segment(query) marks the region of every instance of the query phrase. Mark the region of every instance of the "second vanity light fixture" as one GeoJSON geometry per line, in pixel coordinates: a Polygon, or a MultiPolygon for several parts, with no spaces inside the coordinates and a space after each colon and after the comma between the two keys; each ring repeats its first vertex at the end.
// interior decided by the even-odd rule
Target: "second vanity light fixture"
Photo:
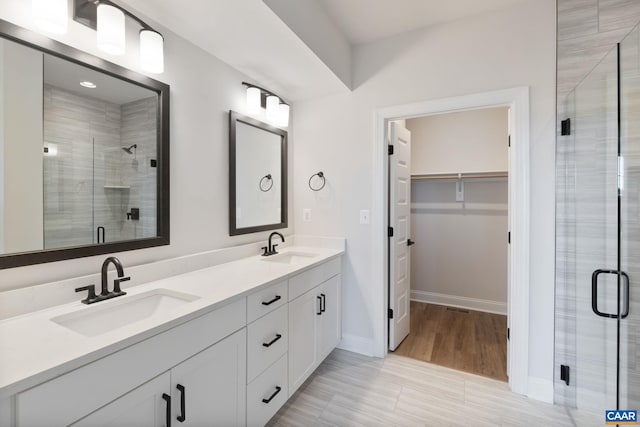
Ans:
{"type": "MultiPolygon", "coordinates": [[[[112,55],[123,55],[125,51],[125,16],[129,17],[138,23],[142,28],[139,34],[139,58],[141,68],[148,72],[158,74],[164,72],[164,40],[161,34],[143,21],[122,7],[108,0],[73,0],[74,8],[73,15],[75,20],[97,31],[97,45],[100,50],[112,55]]],[[[68,16],[67,5],[67,0],[32,0],[32,11],[35,24],[46,31],[57,33],[66,33],[68,16]]]]}
{"type": "Polygon", "coordinates": [[[251,83],[243,82],[241,84],[247,87],[246,97],[247,111],[248,115],[254,115],[259,113],[263,107],[266,109],[266,120],[279,127],[287,127],[289,122],[290,106],[286,103],[277,95],[272,92],[251,83]]]}

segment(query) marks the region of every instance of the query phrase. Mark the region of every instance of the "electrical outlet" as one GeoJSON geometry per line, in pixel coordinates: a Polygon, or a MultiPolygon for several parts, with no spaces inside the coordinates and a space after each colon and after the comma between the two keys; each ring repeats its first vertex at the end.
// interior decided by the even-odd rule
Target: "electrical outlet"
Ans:
{"type": "Polygon", "coordinates": [[[364,224],[365,225],[370,223],[370,211],[368,210],[360,210],[360,224],[364,224]]]}
{"type": "Polygon", "coordinates": [[[311,220],[311,209],[307,208],[303,209],[303,221],[306,222],[310,222],[311,220]]]}

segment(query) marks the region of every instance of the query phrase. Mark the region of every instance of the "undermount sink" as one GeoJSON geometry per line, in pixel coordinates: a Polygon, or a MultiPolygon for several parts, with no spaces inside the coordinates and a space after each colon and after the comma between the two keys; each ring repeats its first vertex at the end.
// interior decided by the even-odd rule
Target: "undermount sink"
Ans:
{"type": "Polygon", "coordinates": [[[299,252],[287,252],[278,254],[262,258],[264,261],[268,261],[280,263],[285,264],[297,264],[306,262],[313,258],[317,256],[317,255],[313,253],[299,252]]]}
{"type": "Polygon", "coordinates": [[[79,311],[50,318],[54,323],[88,337],[97,336],[151,317],[199,299],[197,296],[161,288],[142,293],[137,295],[120,297],[116,300],[112,300],[104,306],[100,306],[100,302],[79,311]]]}

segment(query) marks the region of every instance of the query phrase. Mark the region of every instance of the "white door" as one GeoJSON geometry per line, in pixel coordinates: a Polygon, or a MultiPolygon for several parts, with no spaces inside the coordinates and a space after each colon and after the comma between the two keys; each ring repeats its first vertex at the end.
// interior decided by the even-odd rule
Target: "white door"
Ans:
{"type": "Polygon", "coordinates": [[[183,362],[172,369],[171,374],[172,416],[175,425],[185,426],[200,426],[207,425],[236,426],[245,424],[246,416],[246,330],[243,329],[183,362]]]}
{"type": "Polygon", "coordinates": [[[322,314],[315,319],[320,323],[318,330],[318,361],[322,361],[336,346],[339,342],[341,338],[341,324],[340,319],[341,315],[340,298],[340,275],[337,275],[320,285],[318,292],[321,298],[320,302],[321,304],[320,310],[322,314]]]}
{"type": "Polygon", "coordinates": [[[318,353],[317,344],[317,328],[318,322],[316,318],[322,315],[322,297],[318,294],[316,287],[301,296],[295,299],[289,303],[289,391],[292,395],[297,389],[309,376],[313,371],[317,365],[317,360],[318,353]]]}
{"type": "Polygon", "coordinates": [[[390,181],[389,186],[389,198],[390,202],[389,223],[393,230],[393,236],[389,238],[389,306],[391,310],[389,318],[389,349],[393,351],[409,333],[410,325],[410,253],[409,246],[410,228],[411,190],[410,159],[411,153],[410,132],[405,128],[397,123],[391,123],[390,132],[390,139],[394,152],[390,155],[389,170],[390,181]]]}

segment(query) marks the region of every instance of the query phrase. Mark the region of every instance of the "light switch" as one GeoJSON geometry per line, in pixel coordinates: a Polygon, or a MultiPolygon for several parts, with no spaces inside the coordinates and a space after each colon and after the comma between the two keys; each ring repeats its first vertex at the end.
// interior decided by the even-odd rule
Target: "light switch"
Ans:
{"type": "Polygon", "coordinates": [[[368,210],[360,210],[360,224],[369,224],[370,222],[370,211],[368,210]]]}
{"type": "Polygon", "coordinates": [[[311,220],[311,209],[307,208],[303,209],[303,221],[306,222],[310,222],[311,220]]]}

